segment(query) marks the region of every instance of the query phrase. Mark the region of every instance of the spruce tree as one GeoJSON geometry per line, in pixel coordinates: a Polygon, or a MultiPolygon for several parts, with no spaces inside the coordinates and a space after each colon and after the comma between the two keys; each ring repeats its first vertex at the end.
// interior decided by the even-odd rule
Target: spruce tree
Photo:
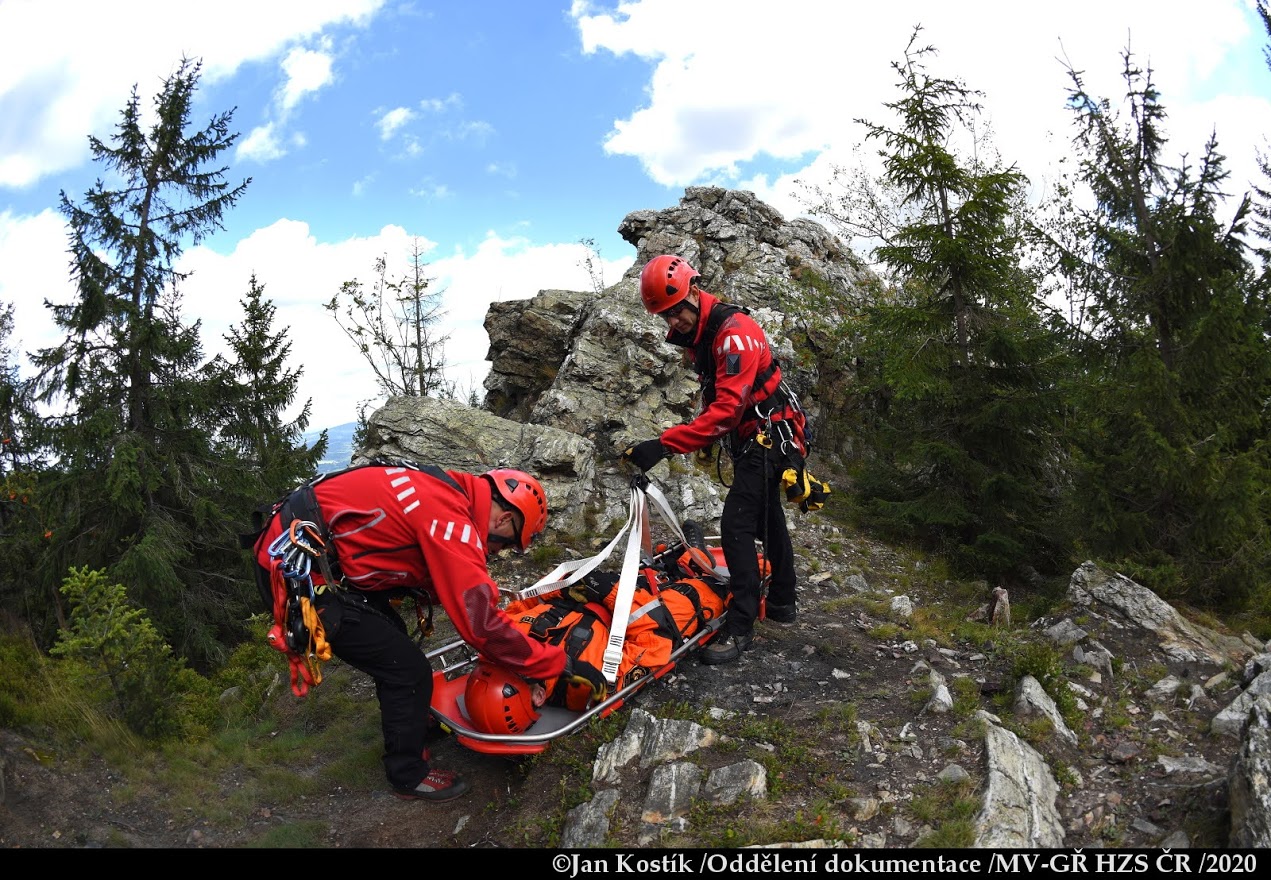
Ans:
{"type": "Polygon", "coordinates": [[[34,439],[36,416],[28,384],[21,379],[17,363],[18,354],[14,348],[14,309],[10,303],[0,303],[0,540],[5,550],[0,555],[0,607],[18,615],[46,636],[51,634],[59,604],[55,595],[42,587],[31,575],[45,540],[46,524],[40,489],[40,481],[44,469],[34,439]]]}
{"type": "Polygon", "coordinates": [[[1073,498],[1087,526],[1085,537],[1092,552],[1115,560],[1122,569],[1166,595],[1233,612],[1267,600],[1271,557],[1271,413],[1271,354],[1266,288],[1255,279],[1244,239],[1251,201],[1238,198],[1228,220],[1222,217],[1229,176],[1215,136],[1210,138],[1194,162],[1184,155],[1173,165],[1166,158],[1165,108],[1150,75],[1126,49],[1121,63],[1128,111],[1125,119],[1107,101],[1088,94],[1081,73],[1069,68],[1081,181],[1094,199],[1092,208],[1070,207],[1069,236],[1074,243],[1056,262],[1065,268],[1080,322],[1078,348],[1083,369],[1075,398],[1077,483],[1073,498]]]}
{"type": "Polygon", "coordinates": [[[213,164],[238,138],[229,128],[233,111],[214,115],[205,127],[192,131],[191,118],[201,64],[184,58],[154,98],[153,124],[144,129],[140,101],[135,86],[109,143],[90,136],[92,154],[108,173],[76,204],[62,192],[61,205],[69,225],[75,299],[49,307],[65,341],[37,353],[39,400],[58,411],[47,423],[44,439],[59,471],[43,497],[57,523],[39,572],[47,583],[59,583],[72,567],[105,568],[150,615],[168,642],[196,662],[214,661],[240,632],[251,595],[234,542],[234,512],[221,506],[228,487],[240,479],[236,464],[218,455],[216,442],[222,405],[204,371],[198,324],[186,325],[181,318],[180,274],[174,266],[183,250],[222,228],[222,217],[243,193],[249,181],[232,186],[225,181],[227,168],[213,164]]]}
{"type": "Polygon", "coordinates": [[[986,143],[975,135],[979,95],[957,81],[929,75],[925,62],[936,50],[917,46],[917,28],[901,62],[894,63],[901,97],[886,105],[900,117],[895,128],[864,121],[868,140],[879,142],[884,171],[877,186],[863,179],[837,203],[840,224],[879,237],[870,254],[882,268],[888,285],[845,329],[858,337],[856,398],[872,402],[871,417],[862,424],[869,453],[858,466],[857,487],[874,522],[942,549],[962,572],[1003,581],[1028,567],[1047,568],[1064,558],[1062,537],[1056,526],[1061,401],[1058,397],[1059,340],[1035,308],[1036,282],[1025,270],[1020,216],[1025,178],[1017,169],[986,161],[986,143]],[[958,154],[950,144],[968,134],[976,150],[969,158],[958,154]]]}
{"type": "Polygon", "coordinates": [[[220,365],[227,385],[224,399],[229,403],[221,433],[222,440],[243,460],[247,471],[257,476],[259,500],[271,500],[313,475],[329,444],[326,429],[312,447],[306,447],[303,439],[310,422],[312,400],[307,400],[297,417],[284,422],[284,413],[296,398],[303,369],[291,369],[286,365],[292,348],[284,330],[274,330],[276,306],[264,296],[264,288],[252,274],[246,296],[241,302],[245,314],[241,325],[232,326],[225,337],[235,358],[231,363],[220,365]]]}

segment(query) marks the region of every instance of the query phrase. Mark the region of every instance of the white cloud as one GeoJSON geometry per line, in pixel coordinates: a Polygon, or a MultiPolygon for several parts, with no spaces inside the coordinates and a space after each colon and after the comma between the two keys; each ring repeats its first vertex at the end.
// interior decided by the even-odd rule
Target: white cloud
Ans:
{"type": "Polygon", "coordinates": [[[462,97],[457,93],[452,93],[445,98],[428,98],[419,100],[419,107],[426,112],[441,113],[451,109],[461,109],[463,105],[462,97]]]}
{"type": "Polygon", "coordinates": [[[324,51],[296,48],[292,49],[283,60],[281,66],[287,77],[281,91],[280,104],[285,115],[295,107],[304,96],[314,93],[334,80],[332,69],[333,59],[329,51],[330,39],[322,40],[324,51]]]}
{"type": "Polygon", "coordinates": [[[1253,166],[1249,130],[1271,117],[1264,79],[1234,84],[1226,79],[1235,51],[1258,53],[1245,0],[1214,0],[1202,16],[1161,15],[1159,5],[1145,0],[1077,0],[1061,5],[1033,5],[1024,15],[1017,3],[998,0],[961,4],[916,0],[910,3],[863,6],[831,0],[786,0],[775,13],[772,6],[708,0],[687,4],[672,0],[629,0],[611,11],[595,12],[583,1],[572,6],[584,51],[636,55],[652,64],[646,103],[615,123],[604,145],[608,153],[637,157],[654,181],[675,187],[709,181],[737,187],[744,179],[770,187],[767,195],[788,207],[793,204],[792,178],[822,180],[833,161],[853,165],[852,149],[865,140],[861,118],[889,125],[885,103],[897,97],[892,62],[901,59],[914,25],[925,26],[917,45],[934,45],[939,53],[927,63],[933,75],[961,78],[970,88],[984,92],[985,116],[1000,154],[1036,180],[1044,176],[1060,156],[1070,152],[1071,120],[1065,105],[1068,83],[1061,56],[1085,74],[1091,92],[1117,100],[1122,93],[1120,52],[1129,40],[1142,65],[1151,65],[1170,117],[1171,148],[1196,154],[1207,135],[1201,120],[1218,125],[1220,142],[1235,148],[1227,152],[1234,177],[1247,177],[1253,166]],[[767,156],[789,164],[806,160],[807,166],[770,183],[747,170],[747,164],[767,156]],[[1247,91],[1218,97],[1233,86],[1247,91]],[[1262,93],[1248,90],[1260,80],[1262,93]]]}
{"type": "Polygon", "coordinates": [[[376,123],[381,139],[387,141],[403,126],[410,122],[415,116],[414,111],[404,107],[398,107],[384,113],[376,123]]]}
{"type": "Polygon", "coordinates": [[[237,158],[264,163],[282,157],[286,152],[277,135],[275,124],[271,122],[255,128],[238,142],[235,153],[237,158]]]}
{"type": "MultiPolygon", "coordinates": [[[[372,283],[374,259],[386,254],[391,275],[405,272],[414,236],[398,225],[385,226],[375,235],[334,242],[318,242],[305,222],[282,219],[241,239],[227,255],[202,246],[186,251],[177,268],[193,273],[182,289],[188,320],[201,319],[205,356],[227,351],[224,338],[231,325],[241,323],[241,302],[253,272],[276,308],[275,328],[287,328],[292,345],[291,365],[304,368],[294,414],[307,398],[313,400],[313,426],[320,428],[355,420],[360,401],[380,399],[373,373],[324,307],[347,279],[372,283]]],[[[484,318],[490,301],[531,297],[542,289],[591,290],[591,281],[582,267],[584,252],[579,244],[537,246],[522,238],[503,238],[490,232],[472,255],[461,250],[430,260],[427,269],[435,290],[444,291],[445,322],[452,337],[446,351],[448,377],[462,392],[480,388],[488,369],[484,318]]],[[[28,351],[60,341],[42,301],[70,302],[75,294],[67,273],[66,230],[60,215],[47,210],[32,218],[0,213],[0,302],[14,302],[17,347],[28,351]],[[24,266],[29,274],[15,275],[7,266],[24,266]]],[[[605,261],[603,268],[606,283],[617,281],[630,263],[630,259],[605,261]]],[[[427,260],[436,244],[419,235],[427,260]]]]}
{"type": "Polygon", "coordinates": [[[15,329],[13,347],[25,353],[58,344],[60,337],[43,303],[47,300],[57,303],[69,302],[74,289],[69,277],[68,231],[62,216],[53,210],[45,210],[36,215],[20,216],[7,211],[0,212],[0,303],[11,303],[14,307],[15,329]]]}
{"type": "MultiPolygon", "coordinates": [[[[90,159],[85,132],[105,130],[116,121],[119,109],[135,84],[142,95],[152,95],[159,82],[171,73],[181,55],[202,60],[205,80],[210,83],[232,74],[245,64],[270,59],[298,41],[309,39],[336,25],[364,26],[383,6],[384,0],[221,0],[214,15],[201,16],[197,27],[191,27],[188,16],[163,14],[151,0],[113,0],[109,3],[76,3],[71,15],[65,3],[6,0],[0,4],[0,157],[0,186],[24,187],[46,176],[78,165],[90,159]]],[[[316,82],[307,64],[296,63],[296,83],[302,93],[316,82]]]]}
{"type": "Polygon", "coordinates": [[[433,201],[440,201],[450,198],[453,194],[446,184],[438,183],[431,179],[425,179],[420,185],[408,188],[407,193],[411,196],[433,201]]]}
{"type": "Polygon", "coordinates": [[[459,141],[472,140],[483,143],[494,133],[495,129],[491,124],[483,121],[469,121],[460,124],[445,131],[444,135],[450,139],[459,141]]]}

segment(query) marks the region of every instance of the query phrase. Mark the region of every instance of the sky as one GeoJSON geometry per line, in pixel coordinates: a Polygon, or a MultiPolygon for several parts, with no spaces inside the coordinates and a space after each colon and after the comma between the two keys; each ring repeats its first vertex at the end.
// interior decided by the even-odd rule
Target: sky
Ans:
{"type": "Polygon", "coordinates": [[[302,369],[298,404],[311,399],[313,429],[354,421],[360,404],[382,402],[371,370],[324,307],[345,281],[374,282],[373,261],[383,255],[391,275],[405,273],[412,245],[421,247],[432,290],[440,292],[448,376],[462,396],[480,388],[489,366],[483,319],[492,301],[530,298],[543,289],[589,290],[618,281],[636,253],[615,231],[630,211],[673,207],[689,185],[714,185],[753,192],[790,219],[808,214],[811,188],[829,183],[834,170],[871,162],[861,121],[894,122],[883,104],[898,97],[894,70],[916,26],[938,52],[927,68],[982,92],[983,123],[999,154],[1029,176],[1036,198],[1045,192],[1074,136],[1067,67],[1083,72],[1089,92],[1120,102],[1122,50],[1151,70],[1167,111],[1168,156],[1196,155],[1215,131],[1236,193],[1246,190],[1271,136],[1271,75],[1262,55],[1268,40],[1249,0],[1206,0],[1205,4],[1135,0],[1072,0],[1062,3],[811,0],[633,0],[629,2],[482,0],[227,0],[211,5],[163,0],[0,0],[0,301],[15,307],[16,349],[29,352],[60,341],[44,303],[74,301],[60,193],[77,203],[105,171],[92,161],[88,138],[109,139],[134,86],[145,109],[183,56],[202,62],[192,128],[229,109],[238,139],[222,156],[229,182],[252,181],[217,233],[182,254],[185,318],[200,321],[206,356],[223,351],[253,273],[277,309],[276,325],[288,328],[292,367],[302,369]]]}

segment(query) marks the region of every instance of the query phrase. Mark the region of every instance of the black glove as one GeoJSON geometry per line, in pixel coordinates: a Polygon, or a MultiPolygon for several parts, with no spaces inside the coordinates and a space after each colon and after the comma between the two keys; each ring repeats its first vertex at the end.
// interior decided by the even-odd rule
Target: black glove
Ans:
{"type": "Polygon", "coordinates": [[[593,602],[604,603],[606,598],[610,597],[616,587],[619,580],[619,575],[600,570],[596,570],[589,573],[568,590],[568,595],[577,601],[582,603],[593,602]]]}
{"type": "Polygon", "coordinates": [[[592,698],[595,703],[603,702],[607,697],[607,684],[600,670],[591,664],[567,655],[566,663],[561,675],[566,681],[590,687],[592,692],[592,698]]]}
{"type": "Polygon", "coordinates": [[[811,490],[808,496],[799,506],[801,511],[805,512],[820,510],[828,500],[831,493],[830,485],[810,477],[809,479],[811,490]]]}
{"type": "Polygon", "coordinates": [[[643,472],[646,472],[665,458],[669,453],[658,438],[644,441],[626,449],[622,454],[622,458],[631,462],[643,472]]]}

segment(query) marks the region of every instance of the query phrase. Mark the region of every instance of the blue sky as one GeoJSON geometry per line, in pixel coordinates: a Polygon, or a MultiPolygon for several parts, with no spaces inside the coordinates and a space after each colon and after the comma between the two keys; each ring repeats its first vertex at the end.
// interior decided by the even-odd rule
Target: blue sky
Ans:
{"type": "Polygon", "coordinates": [[[479,0],[225,0],[215,5],[147,0],[0,0],[0,302],[14,303],[22,351],[56,342],[42,302],[72,298],[58,192],[79,200],[99,174],[88,153],[87,135],[107,138],[135,83],[145,107],[183,54],[204,62],[195,123],[232,107],[240,141],[227,155],[231,180],[253,179],[220,233],[184,255],[186,315],[203,320],[206,353],[218,352],[254,271],[293,337],[292,362],[304,369],[299,397],[313,399],[315,427],[352,421],[359,402],[378,397],[371,372],[322,306],[347,279],[370,281],[374,258],[386,255],[391,272],[404,272],[409,246],[418,238],[436,289],[444,290],[450,376],[462,390],[479,386],[488,368],[483,320],[490,301],[531,297],[542,288],[591,289],[580,239],[596,241],[606,284],[618,280],[636,253],[615,231],[629,211],[670,207],[689,185],[712,184],[753,191],[789,218],[805,213],[806,185],[827,182],[833,167],[857,165],[864,130],[855,120],[889,121],[882,103],[895,98],[893,70],[916,23],[939,52],[930,69],[981,90],[994,145],[1043,191],[1072,137],[1062,56],[1085,73],[1092,92],[1118,98],[1120,51],[1129,42],[1141,62],[1152,66],[1168,112],[1172,151],[1196,154],[1215,127],[1237,189],[1244,190],[1271,129],[1271,79],[1261,55],[1266,39],[1246,0],[1209,0],[1204,4],[1076,0],[1063,4],[909,2],[885,4],[832,0],[644,0],[616,3],[479,0]]]}

